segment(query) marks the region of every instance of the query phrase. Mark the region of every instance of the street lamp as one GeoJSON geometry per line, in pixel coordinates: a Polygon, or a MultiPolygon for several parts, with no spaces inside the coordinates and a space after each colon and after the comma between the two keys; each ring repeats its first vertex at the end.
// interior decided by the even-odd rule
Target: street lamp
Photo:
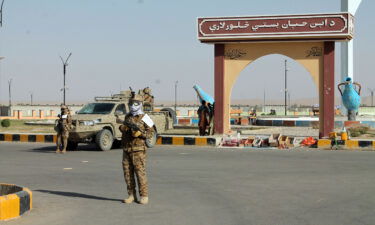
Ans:
{"type": "Polygon", "coordinates": [[[287,86],[287,70],[288,72],[287,64],[287,60],[285,60],[285,64],[284,69],[285,67],[285,73],[284,77],[285,81],[285,88],[284,90],[285,94],[284,98],[285,97],[284,101],[285,113],[285,117],[287,114],[287,91],[288,93],[287,86]]]}
{"type": "Polygon", "coordinates": [[[72,54],[71,52],[66,59],[64,62],[64,60],[60,55],[60,57],[63,64],[63,103],[65,106],[66,102],[66,80],[65,82],[66,78],[65,80],[66,76],[66,68],[68,64],[68,62],[67,64],[68,60],[72,54]]]}
{"type": "Polygon", "coordinates": [[[177,115],[177,89],[178,81],[175,81],[175,99],[174,110],[177,115]]]}

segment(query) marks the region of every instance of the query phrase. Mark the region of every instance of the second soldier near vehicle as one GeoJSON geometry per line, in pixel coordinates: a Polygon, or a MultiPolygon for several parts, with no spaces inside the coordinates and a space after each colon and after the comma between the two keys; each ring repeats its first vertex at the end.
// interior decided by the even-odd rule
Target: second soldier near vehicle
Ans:
{"type": "Polygon", "coordinates": [[[137,201],[136,184],[137,179],[140,198],[139,204],[148,204],[148,185],[146,171],[146,139],[153,137],[153,123],[149,116],[142,111],[142,102],[143,100],[140,96],[136,96],[129,100],[129,108],[130,112],[126,115],[124,121],[117,119],[117,122],[122,123],[120,127],[122,134],[123,156],[122,162],[125,180],[127,186],[128,198],[124,199],[124,203],[130,203],[137,201]]]}
{"type": "Polygon", "coordinates": [[[61,105],[61,114],[58,115],[59,119],[58,119],[56,124],[55,129],[57,133],[57,139],[56,144],[57,146],[56,153],[66,153],[67,143],[68,145],[69,130],[71,129],[72,121],[69,109],[66,105],[61,105]]]}

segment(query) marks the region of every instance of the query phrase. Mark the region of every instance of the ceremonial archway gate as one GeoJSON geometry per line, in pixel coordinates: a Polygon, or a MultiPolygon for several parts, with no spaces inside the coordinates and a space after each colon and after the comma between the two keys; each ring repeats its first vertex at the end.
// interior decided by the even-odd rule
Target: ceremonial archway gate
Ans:
{"type": "Polygon", "coordinates": [[[322,14],[242,17],[198,18],[198,39],[203,43],[210,43],[214,44],[215,57],[214,61],[215,91],[215,133],[224,134],[230,132],[230,97],[233,86],[238,76],[245,67],[260,57],[271,54],[282,54],[295,60],[305,67],[310,73],[319,91],[320,123],[319,136],[326,137],[334,128],[334,63],[335,41],[347,41],[352,39],[353,33],[353,16],[348,13],[338,13],[334,14],[322,14]]]}

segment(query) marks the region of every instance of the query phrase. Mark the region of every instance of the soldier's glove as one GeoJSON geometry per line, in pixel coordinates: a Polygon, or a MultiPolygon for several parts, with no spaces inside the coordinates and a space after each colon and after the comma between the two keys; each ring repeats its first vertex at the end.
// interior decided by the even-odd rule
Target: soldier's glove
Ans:
{"type": "MultiPolygon", "coordinates": [[[[131,130],[133,138],[134,137],[140,137],[138,136],[142,135],[141,129],[139,128],[137,124],[127,121],[125,121],[124,125],[121,125],[127,128],[125,129],[127,130],[131,130]]],[[[120,128],[121,130],[121,127],[120,128]]]]}
{"type": "Polygon", "coordinates": [[[134,137],[138,137],[143,134],[142,133],[142,132],[138,130],[139,131],[135,131],[135,133],[133,130],[132,135],[134,137]]]}
{"type": "Polygon", "coordinates": [[[128,131],[128,127],[125,125],[120,125],[120,127],[119,128],[122,133],[123,131],[123,133],[128,131]]]}

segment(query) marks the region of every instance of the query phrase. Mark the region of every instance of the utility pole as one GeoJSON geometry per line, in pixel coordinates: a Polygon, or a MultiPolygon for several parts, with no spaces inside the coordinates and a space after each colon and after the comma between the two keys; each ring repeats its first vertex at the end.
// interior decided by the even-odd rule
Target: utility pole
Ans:
{"type": "Polygon", "coordinates": [[[287,65],[287,60],[285,60],[285,67],[284,65],[285,69],[285,77],[284,75],[285,81],[285,97],[284,95],[285,99],[284,98],[285,102],[284,100],[285,111],[285,117],[287,114],[287,91],[288,93],[287,86],[287,70],[288,72],[287,65]]]}
{"type": "Polygon", "coordinates": [[[12,79],[10,79],[9,81],[8,79],[8,83],[9,97],[9,116],[11,116],[11,104],[12,106],[11,101],[11,89],[12,79]]]}
{"type": "Polygon", "coordinates": [[[178,81],[175,81],[175,99],[174,110],[177,116],[177,89],[178,81]]]}
{"type": "Polygon", "coordinates": [[[65,106],[66,102],[66,68],[68,65],[68,60],[72,54],[71,52],[66,59],[65,62],[61,56],[60,57],[63,64],[63,103],[65,106]]]}
{"type": "MultiPolygon", "coordinates": [[[[0,7],[0,27],[2,27],[3,19],[2,20],[3,16],[3,9],[4,1],[6,0],[2,0],[0,7]]],[[[1,57],[0,55],[0,61],[5,57],[1,57]]],[[[1,75],[0,77],[1,79],[1,75]]],[[[1,85],[1,81],[0,83],[1,85]]]]}
{"type": "Polygon", "coordinates": [[[30,104],[32,107],[33,103],[33,94],[34,93],[30,92],[30,104]]]}
{"type": "MultiPolygon", "coordinates": [[[[1,66],[1,62],[5,57],[0,56],[0,86],[1,88],[1,68],[2,70],[1,66]]],[[[1,96],[0,98],[0,103],[1,101],[1,96]]],[[[1,90],[2,89],[0,89],[0,90],[1,90]]],[[[1,92],[0,91],[0,93],[1,93],[1,92]]]]}
{"type": "Polygon", "coordinates": [[[0,27],[2,27],[2,22],[3,22],[2,18],[3,12],[3,5],[5,0],[2,0],[2,2],[0,8],[0,27]]]}
{"type": "Polygon", "coordinates": [[[372,89],[368,88],[369,92],[370,90],[371,96],[371,105],[373,108],[374,104],[374,91],[375,89],[372,89]]]}
{"type": "Polygon", "coordinates": [[[262,110],[265,114],[266,102],[266,92],[264,87],[264,91],[263,102],[263,110],[262,110]]]}

